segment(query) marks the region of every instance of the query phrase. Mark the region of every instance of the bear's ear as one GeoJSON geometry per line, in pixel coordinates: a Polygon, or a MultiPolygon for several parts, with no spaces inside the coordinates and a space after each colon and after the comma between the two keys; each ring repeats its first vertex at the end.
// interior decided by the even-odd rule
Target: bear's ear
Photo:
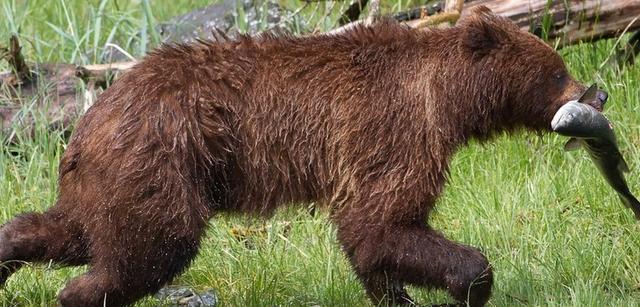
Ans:
{"type": "Polygon", "coordinates": [[[490,53],[494,49],[501,47],[505,42],[508,36],[508,32],[506,28],[510,26],[509,21],[505,21],[504,18],[494,15],[492,11],[485,6],[479,6],[471,9],[471,12],[459,21],[458,25],[462,30],[462,36],[460,40],[460,48],[476,56],[483,56],[490,53]]]}

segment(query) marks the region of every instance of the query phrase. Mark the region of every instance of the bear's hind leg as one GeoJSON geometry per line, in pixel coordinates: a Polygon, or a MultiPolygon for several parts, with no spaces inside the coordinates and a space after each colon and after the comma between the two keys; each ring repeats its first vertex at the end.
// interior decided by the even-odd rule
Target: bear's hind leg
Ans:
{"type": "Polygon", "coordinates": [[[91,265],[91,269],[86,273],[71,280],[61,292],[58,297],[61,306],[122,306],[130,304],[141,298],[158,290],[186,268],[196,254],[196,246],[185,246],[175,241],[173,245],[166,245],[160,250],[150,253],[132,247],[130,256],[125,259],[112,258],[111,260],[103,259],[99,262],[91,265]]]}
{"type": "Polygon", "coordinates": [[[184,271],[196,255],[200,244],[200,238],[206,225],[206,219],[196,214],[189,214],[158,218],[160,213],[154,210],[146,210],[133,214],[129,214],[124,218],[109,224],[102,224],[98,227],[91,229],[91,235],[88,235],[92,257],[89,271],[85,274],[75,278],[60,292],[58,298],[62,306],[121,306],[130,304],[143,297],[157,291],[179,274],[184,271]]]}
{"type": "Polygon", "coordinates": [[[82,227],[69,220],[62,214],[51,210],[44,213],[25,213],[14,218],[0,228],[0,285],[4,284],[11,274],[17,270],[26,262],[38,262],[42,263],[51,261],[65,265],[82,265],[88,262],[88,254],[82,236],[82,227]]]}

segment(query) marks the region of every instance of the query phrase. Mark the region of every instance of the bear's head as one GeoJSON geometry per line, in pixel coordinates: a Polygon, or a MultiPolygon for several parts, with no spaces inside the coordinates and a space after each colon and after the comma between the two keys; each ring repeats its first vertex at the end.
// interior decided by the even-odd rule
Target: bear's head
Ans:
{"type": "MultiPolygon", "coordinates": [[[[500,118],[495,118],[508,128],[518,128],[522,127],[533,130],[549,130],[552,117],[562,105],[569,101],[578,99],[586,89],[586,86],[574,80],[567,70],[563,60],[554,49],[534,35],[520,30],[518,26],[506,18],[497,16],[484,6],[473,8],[471,13],[460,20],[457,26],[463,34],[459,43],[460,51],[467,62],[466,69],[472,70],[471,76],[476,76],[472,87],[481,88],[475,91],[489,98],[475,102],[496,104],[493,109],[500,118]]],[[[598,92],[596,100],[587,102],[601,111],[607,97],[606,92],[598,92]]]]}

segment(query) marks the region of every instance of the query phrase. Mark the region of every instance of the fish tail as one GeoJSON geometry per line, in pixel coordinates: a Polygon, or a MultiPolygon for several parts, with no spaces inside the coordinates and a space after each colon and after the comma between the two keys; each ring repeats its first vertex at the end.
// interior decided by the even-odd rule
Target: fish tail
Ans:
{"type": "Polygon", "coordinates": [[[636,217],[636,219],[640,219],[640,202],[630,193],[627,193],[623,194],[619,194],[620,198],[624,204],[626,206],[630,208],[634,213],[636,217]]]}

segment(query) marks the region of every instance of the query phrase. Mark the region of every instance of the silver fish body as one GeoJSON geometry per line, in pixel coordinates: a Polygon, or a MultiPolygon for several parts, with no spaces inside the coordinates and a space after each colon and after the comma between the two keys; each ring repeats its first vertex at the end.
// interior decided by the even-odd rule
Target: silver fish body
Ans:
{"type": "Polygon", "coordinates": [[[558,110],[553,119],[551,125],[553,130],[562,135],[572,137],[565,146],[565,150],[572,150],[583,147],[608,183],[617,193],[624,204],[632,209],[637,219],[640,219],[640,203],[630,191],[624,176],[624,172],[628,172],[629,168],[618,148],[616,138],[611,125],[604,115],[589,105],[574,101],[570,101],[558,110]]]}

